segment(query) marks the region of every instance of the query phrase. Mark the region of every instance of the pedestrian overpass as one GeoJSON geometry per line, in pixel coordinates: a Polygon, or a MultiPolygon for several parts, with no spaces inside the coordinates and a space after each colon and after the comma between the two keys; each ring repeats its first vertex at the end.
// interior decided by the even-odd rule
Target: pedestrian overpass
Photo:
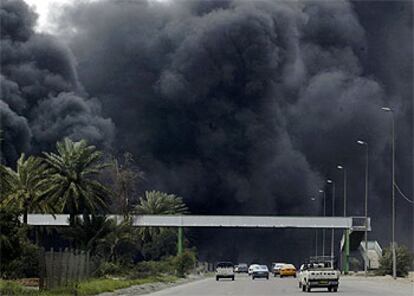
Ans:
{"type": "MultiPolygon", "coordinates": [[[[137,227],[218,227],[245,228],[303,228],[348,229],[354,231],[371,231],[370,220],[369,216],[365,224],[365,217],[330,217],[308,216],[252,216],[230,215],[130,215],[133,225],[137,227]]],[[[41,226],[69,226],[69,214],[28,214],[28,225],[41,226]]],[[[118,215],[107,215],[106,217],[113,219],[120,223],[124,220],[124,216],[118,215]]]]}
{"type": "MultiPolygon", "coordinates": [[[[371,230],[370,217],[331,217],[309,216],[253,216],[231,215],[130,215],[129,217],[132,221],[133,226],[140,227],[178,227],[178,241],[177,245],[178,253],[181,253],[183,249],[183,227],[206,227],[229,228],[283,228],[336,229],[343,230],[344,234],[341,243],[341,250],[345,263],[344,271],[347,272],[349,267],[348,263],[350,246],[359,245],[362,239],[363,232],[371,230]]],[[[28,225],[39,226],[69,226],[69,214],[28,214],[28,225]]],[[[113,219],[118,223],[122,223],[126,217],[119,215],[107,215],[106,217],[113,219]]]]}

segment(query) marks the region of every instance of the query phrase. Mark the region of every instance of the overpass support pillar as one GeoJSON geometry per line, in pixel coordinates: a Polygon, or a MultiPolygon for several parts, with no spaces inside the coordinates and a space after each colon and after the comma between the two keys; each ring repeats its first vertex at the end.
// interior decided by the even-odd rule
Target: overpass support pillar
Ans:
{"type": "Polygon", "coordinates": [[[348,229],[345,230],[344,240],[343,259],[343,272],[344,274],[348,274],[349,272],[349,257],[350,253],[349,236],[350,230],[348,229]]]}
{"type": "Polygon", "coordinates": [[[182,255],[183,251],[183,227],[178,227],[177,240],[177,255],[182,255]]]}

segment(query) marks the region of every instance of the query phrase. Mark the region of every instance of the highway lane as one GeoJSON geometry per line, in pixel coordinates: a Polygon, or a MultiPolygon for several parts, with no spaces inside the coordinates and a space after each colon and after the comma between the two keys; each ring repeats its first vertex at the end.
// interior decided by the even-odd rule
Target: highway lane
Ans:
{"type": "MultiPolygon", "coordinates": [[[[147,295],[154,296],[223,296],[234,295],[241,296],[246,295],[250,296],[301,295],[305,295],[309,294],[301,291],[298,287],[297,279],[291,278],[276,278],[251,280],[247,275],[238,275],[235,281],[227,280],[223,280],[216,282],[214,278],[209,278],[156,292],[147,295]]],[[[327,295],[374,296],[414,296],[414,288],[413,283],[401,281],[394,282],[392,279],[374,278],[368,278],[368,279],[352,277],[345,277],[341,279],[338,293],[330,293],[325,289],[316,289],[310,293],[312,295],[318,294],[327,295]]]]}

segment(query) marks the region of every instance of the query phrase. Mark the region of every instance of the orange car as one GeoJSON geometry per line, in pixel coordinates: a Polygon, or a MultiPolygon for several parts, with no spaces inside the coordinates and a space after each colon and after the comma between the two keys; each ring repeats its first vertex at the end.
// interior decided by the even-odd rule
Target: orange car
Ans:
{"type": "Polygon", "coordinates": [[[294,265],[290,264],[284,264],[280,269],[280,277],[286,277],[291,276],[296,277],[296,269],[294,265]]]}

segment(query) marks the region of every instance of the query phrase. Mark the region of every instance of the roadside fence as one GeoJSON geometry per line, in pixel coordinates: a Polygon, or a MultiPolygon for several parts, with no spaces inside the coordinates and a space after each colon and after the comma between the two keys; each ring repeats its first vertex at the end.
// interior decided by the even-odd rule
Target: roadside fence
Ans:
{"type": "Polygon", "coordinates": [[[40,256],[40,272],[39,289],[52,289],[71,285],[83,280],[88,279],[91,275],[95,268],[95,264],[91,258],[89,252],[79,251],[80,250],[67,249],[56,251],[53,248],[49,251],[42,250],[40,256]]]}

